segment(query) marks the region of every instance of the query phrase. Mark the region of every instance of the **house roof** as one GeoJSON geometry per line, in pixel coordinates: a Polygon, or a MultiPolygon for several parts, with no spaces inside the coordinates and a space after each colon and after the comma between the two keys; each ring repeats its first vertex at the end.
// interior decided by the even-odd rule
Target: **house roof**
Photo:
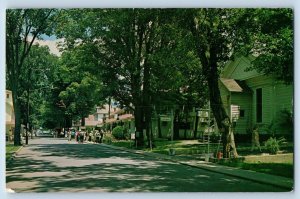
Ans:
{"type": "Polygon", "coordinates": [[[85,126],[96,126],[100,124],[100,122],[98,121],[85,121],[85,126]]]}
{"type": "Polygon", "coordinates": [[[118,121],[116,119],[112,118],[113,119],[108,119],[104,122],[107,123],[112,123],[118,121]]]}
{"type": "Polygon", "coordinates": [[[246,80],[255,77],[263,75],[254,69],[250,70],[248,70],[252,65],[251,61],[255,60],[255,57],[253,56],[243,57],[245,56],[235,57],[234,59],[227,62],[220,76],[223,78],[233,79],[238,80],[246,80]]]}
{"type": "Polygon", "coordinates": [[[123,114],[125,115],[121,115],[119,116],[119,120],[125,120],[134,118],[132,114],[123,114]]]}
{"type": "Polygon", "coordinates": [[[220,80],[227,89],[231,92],[243,92],[243,90],[241,86],[235,81],[237,80],[231,79],[220,78],[220,80]]]}
{"type": "Polygon", "coordinates": [[[120,121],[124,121],[129,119],[133,119],[135,117],[131,114],[123,114],[125,115],[120,115],[118,120],[114,118],[110,119],[108,119],[104,122],[107,123],[112,123],[120,121]]]}

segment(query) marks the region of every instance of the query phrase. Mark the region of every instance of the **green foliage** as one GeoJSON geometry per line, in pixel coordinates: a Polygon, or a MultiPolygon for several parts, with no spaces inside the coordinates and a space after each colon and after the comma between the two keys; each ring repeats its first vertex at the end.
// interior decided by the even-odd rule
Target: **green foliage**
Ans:
{"type": "Polygon", "coordinates": [[[279,129],[284,129],[286,131],[291,134],[293,134],[294,128],[294,121],[292,112],[286,109],[285,109],[281,111],[280,112],[276,118],[275,122],[277,127],[281,128],[279,129]]]}
{"type": "MultiPolygon", "coordinates": [[[[56,20],[59,11],[54,9],[7,9],[6,14],[6,70],[7,68],[6,84],[8,89],[12,90],[13,94],[13,99],[15,115],[16,115],[15,120],[14,143],[16,145],[20,145],[21,141],[20,136],[21,126],[21,122],[25,120],[24,115],[20,114],[23,112],[21,103],[20,99],[22,98],[23,93],[20,89],[24,83],[21,79],[31,79],[30,74],[25,72],[29,70],[24,67],[24,63],[28,58],[34,42],[36,38],[41,39],[40,35],[44,34],[49,35],[53,30],[56,20]]],[[[33,69],[35,65],[26,65],[33,69]]],[[[42,62],[42,58],[40,61],[42,62]]]]}
{"type": "Polygon", "coordinates": [[[280,147],[281,143],[285,141],[285,139],[283,138],[281,138],[277,140],[276,138],[271,137],[265,142],[265,146],[267,150],[268,150],[270,154],[277,154],[277,153],[280,149],[280,147]]]}
{"type": "Polygon", "coordinates": [[[255,69],[262,73],[275,76],[279,80],[283,81],[288,84],[293,83],[294,53],[294,32],[293,10],[286,8],[280,8],[278,9],[241,9],[239,15],[237,22],[238,25],[244,28],[239,28],[240,36],[243,41],[240,47],[246,54],[251,54],[257,57],[253,62],[253,67],[248,69],[255,69]]]}
{"type": "Polygon", "coordinates": [[[112,131],[112,135],[117,139],[124,139],[124,130],[122,126],[116,126],[112,131]]]}
{"type": "Polygon", "coordinates": [[[130,139],[130,134],[129,129],[125,126],[123,126],[123,135],[125,139],[130,139]]]}
{"type": "Polygon", "coordinates": [[[66,86],[61,87],[58,96],[58,101],[62,100],[65,105],[64,110],[66,115],[70,116],[73,120],[77,120],[87,116],[93,111],[96,105],[100,105],[104,99],[101,94],[102,86],[99,79],[96,74],[92,72],[91,68],[96,68],[95,64],[90,60],[90,56],[86,56],[89,48],[86,46],[81,46],[76,49],[72,49],[65,51],[62,55],[60,62],[60,67],[57,68],[58,74],[57,82],[62,82],[66,86]]]}
{"type": "Polygon", "coordinates": [[[86,127],[86,131],[89,133],[92,132],[93,128],[94,127],[88,127],[90,126],[86,127]]]}
{"type": "MultiPolygon", "coordinates": [[[[69,19],[63,22],[66,27],[58,30],[58,34],[67,39],[66,44],[66,48],[77,50],[84,49],[86,53],[82,53],[83,57],[89,60],[89,65],[85,68],[91,68],[100,75],[104,85],[103,90],[107,96],[112,96],[122,104],[128,107],[147,107],[153,104],[157,107],[170,106],[178,104],[188,104],[199,105],[204,104],[206,93],[206,87],[203,79],[201,75],[201,66],[197,57],[191,47],[193,44],[190,33],[184,29],[180,29],[177,24],[178,18],[174,12],[176,10],[152,9],[107,9],[103,10],[95,9],[85,9],[80,12],[77,10],[68,10],[64,12],[64,16],[69,19]],[[75,44],[78,37],[84,45],[75,44]],[[89,53],[89,57],[84,55],[89,53]],[[179,88],[185,88],[180,91],[179,88]],[[71,22],[66,24],[66,21],[71,22]],[[89,35],[86,30],[89,30],[89,35]]],[[[76,56],[76,59],[80,58],[80,56],[76,56]]]]}
{"type": "Polygon", "coordinates": [[[15,146],[11,144],[7,144],[6,147],[6,162],[11,158],[14,153],[20,149],[20,146],[15,146]]]}
{"type": "Polygon", "coordinates": [[[112,134],[105,134],[103,140],[104,143],[108,144],[112,144],[113,139],[111,135],[112,134]]]}
{"type": "Polygon", "coordinates": [[[23,69],[19,75],[20,79],[19,80],[23,82],[20,86],[18,93],[22,96],[19,98],[21,107],[21,117],[23,121],[27,123],[27,110],[29,107],[29,122],[30,126],[41,126],[44,122],[44,118],[40,117],[41,113],[41,107],[47,99],[51,92],[53,79],[53,75],[54,71],[57,66],[58,62],[58,57],[50,53],[49,48],[47,47],[37,45],[33,45],[28,55],[27,60],[26,58],[23,65],[23,69]],[[29,98],[27,97],[29,93],[29,98]]]}
{"type": "Polygon", "coordinates": [[[291,136],[293,133],[294,127],[293,120],[293,116],[292,112],[286,109],[284,109],[277,113],[276,117],[273,119],[271,123],[264,127],[264,130],[269,134],[273,136],[274,136],[277,134],[283,134],[287,133],[288,136],[291,136]]]}

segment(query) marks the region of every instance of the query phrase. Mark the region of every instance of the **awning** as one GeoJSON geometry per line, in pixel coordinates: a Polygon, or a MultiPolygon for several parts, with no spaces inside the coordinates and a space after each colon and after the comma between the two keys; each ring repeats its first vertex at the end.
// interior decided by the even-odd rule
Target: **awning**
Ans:
{"type": "Polygon", "coordinates": [[[236,80],[232,79],[230,79],[220,78],[220,80],[223,84],[228,90],[228,91],[233,92],[243,92],[243,91],[242,87],[238,84],[236,80]]]}

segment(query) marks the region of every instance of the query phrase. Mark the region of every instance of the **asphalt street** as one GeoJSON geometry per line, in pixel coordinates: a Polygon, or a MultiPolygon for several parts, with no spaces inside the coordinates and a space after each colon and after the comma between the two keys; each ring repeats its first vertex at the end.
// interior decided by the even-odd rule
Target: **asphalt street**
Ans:
{"type": "Polygon", "coordinates": [[[280,188],[218,173],[216,173],[164,160],[155,159],[154,157],[145,156],[115,149],[106,147],[101,144],[78,144],[73,141],[69,142],[65,139],[57,138],[38,138],[30,141],[30,145],[23,147],[12,163],[8,165],[6,173],[7,187],[17,192],[270,192],[285,191],[280,188]]]}

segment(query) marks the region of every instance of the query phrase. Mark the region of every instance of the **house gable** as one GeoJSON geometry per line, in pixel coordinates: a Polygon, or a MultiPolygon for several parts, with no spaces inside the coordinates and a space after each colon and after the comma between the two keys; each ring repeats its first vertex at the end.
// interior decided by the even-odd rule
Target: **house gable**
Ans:
{"type": "MultiPolygon", "coordinates": [[[[268,133],[268,126],[278,118],[282,117],[282,111],[287,111],[291,112],[293,108],[293,85],[285,85],[281,82],[276,80],[273,75],[266,75],[258,73],[257,70],[247,71],[247,68],[251,66],[251,61],[253,61],[255,57],[239,57],[234,60],[227,63],[221,75],[220,81],[220,90],[224,107],[227,111],[230,105],[238,105],[244,116],[239,119],[235,130],[238,133],[246,133],[247,128],[248,128],[255,124],[261,124],[261,133],[268,133]],[[242,87],[242,93],[240,90],[242,87]],[[229,95],[229,100],[227,99],[229,95]]],[[[276,126],[276,133],[283,134],[289,133],[287,129],[282,129],[276,126]]]]}
{"type": "Polygon", "coordinates": [[[244,80],[258,76],[262,75],[255,70],[247,71],[246,71],[251,65],[251,61],[255,60],[254,59],[254,56],[245,58],[247,57],[242,56],[242,57],[235,58],[235,60],[233,61],[229,61],[226,65],[221,75],[221,77],[231,79],[240,80],[244,80]]]}

